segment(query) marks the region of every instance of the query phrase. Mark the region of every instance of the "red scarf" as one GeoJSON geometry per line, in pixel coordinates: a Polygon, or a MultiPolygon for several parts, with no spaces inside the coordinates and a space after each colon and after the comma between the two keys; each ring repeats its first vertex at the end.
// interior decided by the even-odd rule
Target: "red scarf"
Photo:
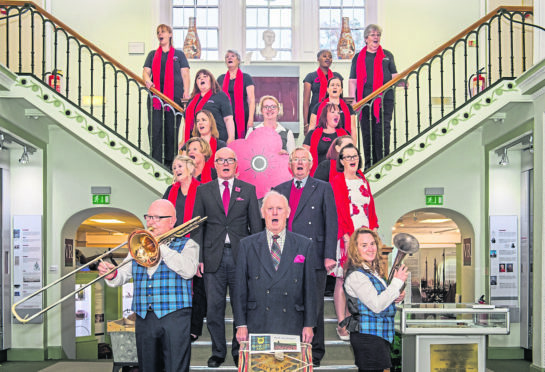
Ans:
{"type": "MultiPolygon", "coordinates": [[[[343,99],[340,99],[339,102],[340,107],[344,116],[344,128],[350,135],[351,122],[351,118],[350,111],[348,106],[343,99]]],[[[322,102],[318,108],[317,115],[317,119],[318,121],[320,117],[323,109],[327,104],[329,102],[329,98],[325,98],[322,102]]]]}
{"type": "MultiPolygon", "coordinates": [[[[243,97],[243,90],[244,86],[243,81],[243,74],[240,69],[237,69],[237,72],[234,84],[234,98],[235,108],[234,117],[236,125],[237,135],[238,139],[245,138],[245,131],[246,127],[243,97]]],[[[222,86],[222,90],[226,93],[229,98],[232,106],[233,104],[232,98],[229,93],[230,75],[228,70],[224,78],[222,86]]]]}
{"type": "MultiPolygon", "coordinates": [[[[164,95],[173,100],[174,98],[174,67],[173,62],[174,58],[174,53],[175,49],[171,46],[170,46],[165,67],[164,84],[162,92],[164,95]]],[[[153,83],[157,89],[161,87],[160,81],[161,71],[162,47],[160,46],[155,52],[152,64],[152,75],[153,83]]],[[[152,104],[154,110],[161,110],[162,108],[161,101],[157,98],[153,98],[152,104]]],[[[165,110],[169,111],[168,106],[165,110]]]]}
{"type": "MultiPolygon", "coordinates": [[[[340,239],[341,251],[341,258],[340,262],[342,266],[346,260],[346,249],[342,238],[345,234],[352,235],[355,229],[350,213],[350,201],[345,177],[343,173],[339,173],[331,182],[334,194],[338,217],[338,239],[340,239]]],[[[378,228],[378,221],[375,209],[374,199],[370,191],[370,197],[368,215],[369,229],[373,229],[378,228]]],[[[361,170],[357,170],[357,174],[363,181],[366,185],[368,190],[370,190],[369,184],[361,170]]]]}
{"type": "MultiPolygon", "coordinates": [[[[359,101],[364,98],[363,96],[364,86],[367,79],[367,73],[365,63],[365,58],[367,50],[367,45],[360,52],[358,56],[356,70],[357,81],[356,100],[359,101]]],[[[385,56],[384,52],[381,46],[379,46],[374,59],[373,78],[373,92],[383,85],[383,72],[382,63],[385,56]]],[[[377,121],[380,122],[380,108],[381,98],[377,97],[374,101],[373,106],[373,113],[377,121]]]]}
{"type": "Polygon", "coordinates": [[[331,159],[330,162],[329,177],[328,179],[331,183],[336,176],[337,175],[341,173],[336,170],[336,159],[331,159]]]}
{"type": "Polygon", "coordinates": [[[211,155],[207,162],[206,163],[202,173],[201,174],[201,180],[203,183],[211,181],[211,168],[212,170],[214,168],[214,164],[215,154],[217,150],[217,142],[216,138],[212,137],[211,136],[209,143],[211,150],[211,155]],[[205,172],[206,169],[207,178],[210,177],[207,181],[203,181],[203,176],[205,172]]]}
{"type": "Polygon", "coordinates": [[[184,141],[188,141],[191,136],[191,132],[194,126],[195,114],[196,112],[200,111],[212,95],[213,93],[212,88],[199,100],[201,93],[196,94],[187,107],[185,113],[185,126],[184,141]]]}
{"type": "MultiPolygon", "coordinates": [[[[186,222],[192,218],[197,186],[200,185],[200,182],[194,178],[192,178],[188,191],[186,198],[184,210],[184,215],[182,223],[186,222]]],[[[175,182],[172,186],[168,196],[168,200],[176,207],[176,203],[179,191],[181,187],[181,182],[175,182]]]]}
{"type": "MultiPolygon", "coordinates": [[[[313,164],[310,172],[310,176],[313,176],[317,168],[318,164],[318,149],[319,141],[321,140],[323,132],[323,128],[320,127],[315,129],[311,137],[310,151],[313,159],[313,164]]],[[[336,131],[337,137],[339,137],[348,134],[345,130],[341,128],[337,128],[336,131]]]]}
{"type": "Polygon", "coordinates": [[[322,68],[317,68],[317,73],[320,85],[319,95],[318,98],[318,102],[320,102],[325,98],[327,91],[328,80],[332,78],[333,77],[333,73],[329,68],[327,72],[327,78],[325,75],[321,69],[322,68]]]}

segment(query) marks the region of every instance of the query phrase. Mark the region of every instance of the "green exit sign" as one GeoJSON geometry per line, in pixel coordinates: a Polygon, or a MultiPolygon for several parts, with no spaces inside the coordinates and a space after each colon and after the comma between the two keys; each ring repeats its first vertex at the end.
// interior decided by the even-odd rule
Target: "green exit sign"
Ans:
{"type": "Polygon", "coordinates": [[[108,194],[97,194],[92,196],[92,200],[93,204],[110,204],[110,195],[108,194]]]}
{"type": "Polygon", "coordinates": [[[443,195],[427,195],[426,198],[426,205],[443,205],[443,195]]]}

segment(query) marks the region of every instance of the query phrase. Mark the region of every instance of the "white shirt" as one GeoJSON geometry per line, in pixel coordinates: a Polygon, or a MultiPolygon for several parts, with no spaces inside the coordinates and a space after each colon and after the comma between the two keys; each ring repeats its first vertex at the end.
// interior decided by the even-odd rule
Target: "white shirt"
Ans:
{"type": "MultiPolygon", "coordinates": [[[[169,248],[168,244],[159,244],[160,250],[161,260],[164,261],[167,267],[185,279],[191,279],[196,274],[199,261],[199,246],[194,240],[190,239],[186,242],[183,250],[179,252],[169,248]]],[[[127,264],[117,270],[117,275],[111,280],[104,279],[108,286],[113,287],[119,286],[129,281],[132,277],[132,264],[127,264]]],[[[151,278],[158,268],[159,264],[147,268],[148,277],[151,278]]],[[[123,262],[132,260],[132,256],[129,253],[123,262]]]]}
{"type": "MultiPolygon", "coordinates": [[[[281,232],[277,234],[280,237],[276,240],[280,248],[281,253],[282,253],[286,235],[286,229],[285,229],[281,231],[281,232]]],[[[268,243],[269,250],[270,252],[272,247],[273,241],[273,236],[274,234],[268,230],[266,230],[267,241],[268,243]]]]}
{"type": "MultiPolygon", "coordinates": [[[[386,288],[383,292],[379,294],[370,279],[364,274],[358,271],[353,271],[348,277],[344,279],[344,284],[346,292],[349,295],[357,298],[365,304],[369,309],[375,313],[379,313],[388,307],[400,294],[400,290],[404,282],[399,279],[394,277],[389,287],[383,279],[378,276],[378,273],[373,273],[374,276],[381,281],[386,288]]],[[[369,269],[368,267],[364,265],[365,269],[369,269]]]]}
{"type": "MultiPolygon", "coordinates": [[[[295,148],[295,143],[294,136],[291,130],[289,130],[284,127],[278,123],[275,129],[277,133],[279,133],[283,131],[287,131],[287,135],[286,150],[290,155],[295,148]]],[[[246,137],[247,138],[250,133],[255,129],[261,128],[264,127],[264,126],[263,122],[259,124],[249,128],[247,132],[246,137]]]]}

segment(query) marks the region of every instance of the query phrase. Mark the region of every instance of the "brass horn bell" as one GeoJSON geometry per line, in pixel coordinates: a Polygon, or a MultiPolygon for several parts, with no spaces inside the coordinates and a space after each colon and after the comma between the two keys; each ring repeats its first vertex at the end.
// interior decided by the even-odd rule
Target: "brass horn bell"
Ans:
{"type": "Polygon", "coordinates": [[[160,262],[160,253],[159,244],[156,238],[152,235],[150,231],[140,229],[132,232],[128,239],[128,249],[133,259],[139,264],[145,267],[152,267],[156,265],[160,262]]]}

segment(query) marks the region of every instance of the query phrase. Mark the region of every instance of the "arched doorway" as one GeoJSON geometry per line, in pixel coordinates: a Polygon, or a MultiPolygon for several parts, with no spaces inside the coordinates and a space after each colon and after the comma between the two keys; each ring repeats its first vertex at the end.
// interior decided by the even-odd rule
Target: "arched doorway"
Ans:
{"type": "MultiPolygon", "coordinates": [[[[64,257],[66,246],[72,244],[74,255],[72,260],[65,258],[62,267],[62,275],[65,275],[99,255],[127,241],[128,234],[134,230],[143,228],[143,224],[138,217],[131,213],[121,209],[100,207],[87,209],[75,214],[66,221],[61,233],[61,240],[64,244],[62,253],[64,257]]],[[[76,344],[76,330],[79,329],[77,337],[97,338],[97,342],[102,341],[105,328],[104,289],[104,281],[99,281],[94,286],[94,296],[80,295],[85,301],[66,301],[62,306],[62,347],[68,358],[73,359],[80,358],[85,354],[85,350],[76,344]],[[93,310],[92,312],[85,308],[90,306],[93,310]]],[[[86,274],[93,275],[93,270],[97,270],[94,264],[76,274],[62,282],[62,293],[68,293],[76,289],[76,276],[80,277],[86,274]]],[[[121,248],[112,254],[114,260],[120,263],[127,254],[127,248],[121,248]]],[[[78,283],[82,280],[78,279],[78,283]]]]}
{"type": "Polygon", "coordinates": [[[475,253],[473,229],[466,218],[457,212],[443,208],[426,208],[411,211],[403,215],[397,220],[392,229],[392,237],[401,232],[411,234],[417,238],[420,244],[420,250],[411,256],[407,256],[404,260],[411,273],[411,282],[410,301],[414,303],[425,302],[437,303],[454,302],[474,302],[475,297],[473,280],[475,276],[473,268],[475,264],[475,253]]]}

